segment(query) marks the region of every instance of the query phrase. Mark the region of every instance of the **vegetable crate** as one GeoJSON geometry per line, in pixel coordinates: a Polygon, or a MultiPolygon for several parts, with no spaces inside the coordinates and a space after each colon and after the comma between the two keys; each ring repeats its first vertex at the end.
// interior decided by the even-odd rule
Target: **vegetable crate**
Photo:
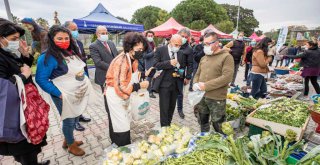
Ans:
{"type": "Polygon", "coordinates": [[[289,70],[279,69],[274,69],[276,75],[277,74],[282,75],[289,74],[289,70]]]}
{"type": "Polygon", "coordinates": [[[261,128],[266,129],[266,125],[270,126],[274,132],[280,135],[285,136],[287,128],[288,129],[290,129],[296,132],[297,134],[297,141],[302,139],[302,138],[307,126],[310,119],[310,117],[307,118],[305,123],[304,124],[302,128],[299,128],[283,124],[265,120],[256,118],[253,117],[257,110],[256,110],[249,114],[246,120],[246,122],[261,128]]]}

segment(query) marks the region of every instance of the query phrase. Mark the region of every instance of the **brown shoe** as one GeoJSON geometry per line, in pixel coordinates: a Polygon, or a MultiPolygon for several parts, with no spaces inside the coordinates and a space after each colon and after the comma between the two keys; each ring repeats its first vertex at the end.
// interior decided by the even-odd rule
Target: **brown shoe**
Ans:
{"type": "MultiPolygon", "coordinates": [[[[62,147],[62,148],[67,149],[68,148],[66,140],[64,140],[62,147]]],[[[84,143],[81,141],[75,141],[73,142],[77,144],[77,146],[80,146],[84,143]]]]}
{"type": "Polygon", "coordinates": [[[85,152],[80,148],[79,147],[76,143],[75,141],[73,144],[68,147],[68,152],[76,156],[81,156],[85,155],[85,152]]]}

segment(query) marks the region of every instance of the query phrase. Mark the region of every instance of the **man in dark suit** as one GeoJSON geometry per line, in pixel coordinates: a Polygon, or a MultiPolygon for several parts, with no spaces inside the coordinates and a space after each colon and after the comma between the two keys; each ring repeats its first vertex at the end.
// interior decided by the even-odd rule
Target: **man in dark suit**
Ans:
{"type": "Polygon", "coordinates": [[[112,41],[108,40],[108,32],[105,26],[98,26],[96,30],[97,40],[91,44],[89,48],[91,57],[92,58],[96,68],[95,75],[95,83],[101,86],[102,90],[106,79],[106,73],[112,60],[118,55],[118,52],[115,45],[112,41]]]}
{"type": "Polygon", "coordinates": [[[161,127],[170,126],[176,104],[176,101],[179,93],[183,89],[179,88],[179,84],[184,83],[185,75],[185,71],[187,64],[187,58],[183,54],[183,52],[179,50],[182,44],[182,36],[176,34],[171,37],[170,44],[157,48],[155,55],[155,68],[162,71],[158,79],[162,78],[159,84],[159,89],[160,119],[161,127]]]}
{"type": "MultiPolygon", "coordinates": [[[[108,40],[108,32],[105,26],[98,26],[96,30],[97,40],[93,43],[91,44],[89,48],[91,57],[92,58],[96,68],[95,75],[95,83],[101,86],[102,93],[104,93],[104,86],[106,79],[106,74],[110,65],[112,60],[118,55],[118,52],[115,45],[112,41],[108,40]]],[[[108,106],[107,107],[106,97],[104,97],[105,107],[107,113],[109,113],[108,106]]]]}
{"type": "MultiPolygon", "coordinates": [[[[86,63],[87,57],[84,50],[83,43],[79,40],[78,39],[79,34],[77,25],[73,22],[71,21],[67,21],[66,23],[65,21],[64,27],[65,27],[70,30],[71,33],[74,40],[75,40],[81,54],[81,58],[84,63],[86,63]]],[[[89,118],[87,118],[82,115],[81,115],[77,118],[77,122],[75,124],[75,129],[78,131],[83,131],[86,129],[78,122],[89,122],[92,120],[89,118]]],[[[88,69],[87,66],[84,68],[86,73],[88,76],[89,77],[88,69]]]]}
{"type": "Polygon", "coordinates": [[[193,67],[193,50],[189,44],[190,36],[191,38],[191,33],[189,29],[187,28],[183,28],[179,30],[178,33],[182,38],[182,45],[180,49],[180,50],[183,54],[187,60],[187,62],[186,69],[187,73],[183,82],[184,83],[179,83],[179,88],[181,88],[181,90],[179,90],[179,92],[177,100],[177,107],[180,118],[184,119],[185,116],[183,112],[183,89],[184,85],[190,84],[189,83],[192,77],[193,67]]]}

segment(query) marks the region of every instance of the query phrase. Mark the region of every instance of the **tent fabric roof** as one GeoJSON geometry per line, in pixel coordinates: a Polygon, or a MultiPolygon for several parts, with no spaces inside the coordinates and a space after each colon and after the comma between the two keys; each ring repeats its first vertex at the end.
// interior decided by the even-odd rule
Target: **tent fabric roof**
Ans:
{"type": "Polygon", "coordinates": [[[229,38],[233,38],[233,35],[227,34],[222,32],[216,28],[211,24],[209,26],[202,30],[201,29],[201,34],[204,35],[205,31],[209,29],[210,29],[214,32],[217,33],[219,38],[226,38],[224,39],[229,38]]]}
{"type": "Polygon", "coordinates": [[[249,38],[253,40],[260,41],[262,39],[260,38],[259,38],[255,32],[249,37],[249,38]]]}
{"type": "Polygon", "coordinates": [[[103,25],[107,27],[108,31],[112,32],[125,31],[136,31],[141,32],[145,31],[143,25],[131,24],[127,22],[118,19],[114,16],[100,3],[98,5],[90,14],[85,17],[77,19],[73,19],[73,20],[78,26],[79,32],[82,33],[95,33],[96,27],[100,25],[103,25]]]}
{"type": "MultiPolygon", "coordinates": [[[[155,33],[155,36],[160,37],[167,37],[177,33],[180,29],[184,28],[184,26],[178,23],[175,19],[171,17],[170,19],[169,19],[164,23],[152,29],[149,29],[155,33]]],[[[190,28],[191,34],[192,36],[199,37],[201,36],[201,32],[192,30],[190,28]]]]}
{"type": "Polygon", "coordinates": [[[258,37],[261,39],[262,39],[266,37],[266,36],[262,34],[262,35],[258,37]]]}

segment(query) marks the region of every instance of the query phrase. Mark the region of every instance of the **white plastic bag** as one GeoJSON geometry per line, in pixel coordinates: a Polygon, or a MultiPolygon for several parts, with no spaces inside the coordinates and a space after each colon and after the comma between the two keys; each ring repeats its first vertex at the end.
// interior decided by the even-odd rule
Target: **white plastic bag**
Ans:
{"type": "Polygon", "coordinates": [[[196,90],[196,91],[189,92],[188,96],[189,104],[193,107],[200,102],[203,97],[205,93],[205,91],[196,90]]]}
{"type": "Polygon", "coordinates": [[[149,93],[146,89],[142,89],[137,92],[133,92],[130,96],[130,108],[132,116],[132,118],[134,121],[138,121],[144,119],[150,110],[150,100],[149,93]]]}

